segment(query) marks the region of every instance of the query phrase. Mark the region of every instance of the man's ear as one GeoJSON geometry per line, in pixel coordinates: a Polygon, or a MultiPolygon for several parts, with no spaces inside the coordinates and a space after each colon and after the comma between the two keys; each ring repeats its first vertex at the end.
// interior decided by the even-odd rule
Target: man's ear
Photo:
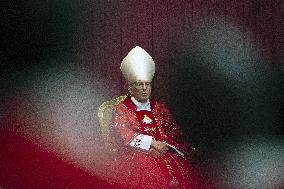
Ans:
{"type": "Polygon", "coordinates": [[[128,92],[130,96],[133,94],[132,91],[132,87],[130,86],[128,86],[128,92]]]}

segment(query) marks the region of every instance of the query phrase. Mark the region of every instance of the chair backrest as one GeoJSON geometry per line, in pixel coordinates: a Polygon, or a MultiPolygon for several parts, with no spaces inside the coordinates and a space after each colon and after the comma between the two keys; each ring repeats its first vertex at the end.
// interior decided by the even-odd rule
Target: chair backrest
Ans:
{"type": "Polygon", "coordinates": [[[122,102],[127,96],[128,95],[123,95],[111,100],[105,102],[101,105],[100,106],[98,112],[99,122],[102,136],[106,147],[109,151],[113,152],[117,151],[117,149],[113,143],[112,136],[112,132],[110,128],[110,124],[112,123],[113,110],[114,106],[122,102]]]}

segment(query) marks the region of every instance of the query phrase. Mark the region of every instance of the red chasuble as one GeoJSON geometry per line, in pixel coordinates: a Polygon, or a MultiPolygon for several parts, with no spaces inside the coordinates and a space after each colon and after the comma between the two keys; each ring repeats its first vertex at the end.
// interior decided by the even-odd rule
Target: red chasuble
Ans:
{"type": "Polygon", "coordinates": [[[182,134],[178,126],[174,121],[169,111],[164,104],[151,99],[150,101],[151,111],[141,110],[142,111],[137,111],[136,107],[129,96],[124,101],[115,107],[112,127],[115,132],[115,140],[119,147],[119,153],[117,153],[113,164],[120,165],[117,171],[117,178],[119,178],[122,186],[126,188],[176,188],[180,189],[185,188],[190,188],[190,184],[191,182],[189,164],[185,156],[180,156],[174,149],[159,157],[154,157],[149,154],[147,150],[142,150],[139,148],[130,146],[129,144],[134,138],[140,134],[148,135],[153,137],[156,140],[162,141],[174,147],[185,154],[188,150],[184,142],[179,140],[182,134]]]}

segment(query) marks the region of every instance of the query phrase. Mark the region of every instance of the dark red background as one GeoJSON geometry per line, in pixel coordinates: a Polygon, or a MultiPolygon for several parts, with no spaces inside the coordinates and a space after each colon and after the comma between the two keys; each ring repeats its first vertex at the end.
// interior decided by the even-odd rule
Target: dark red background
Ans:
{"type": "MultiPolygon", "coordinates": [[[[190,114],[190,119],[197,120],[187,127],[187,116],[184,109],[179,105],[185,101],[177,102],[172,99],[179,94],[171,84],[177,78],[175,74],[181,71],[175,66],[180,62],[177,58],[188,50],[183,48],[189,41],[183,40],[194,36],[192,32],[197,23],[201,24],[208,18],[213,18],[212,25],[222,23],[224,28],[234,26],[240,30],[244,40],[250,41],[259,51],[258,55],[263,61],[272,70],[268,86],[272,86],[273,92],[266,94],[268,98],[266,105],[273,102],[273,106],[264,107],[267,111],[264,115],[272,115],[268,120],[274,127],[261,127],[263,132],[271,132],[276,138],[283,130],[283,102],[280,94],[283,93],[283,51],[284,47],[283,16],[284,6],[281,0],[240,0],[228,1],[206,0],[159,0],[155,1],[137,0],[130,1],[116,0],[94,1],[90,0],[78,1],[74,0],[58,1],[51,1],[15,1],[3,2],[1,10],[1,61],[0,125],[1,129],[0,138],[0,187],[9,188],[105,188],[110,187],[107,183],[63,161],[57,155],[45,151],[15,131],[19,125],[15,124],[16,106],[14,96],[21,95],[21,90],[29,87],[23,75],[32,71],[34,67],[59,67],[68,65],[75,69],[87,70],[91,80],[101,79],[106,87],[111,86],[112,90],[103,97],[97,106],[104,101],[126,92],[125,83],[119,70],[120,62],[130,49],[138,45],[142,47],[152,55],[157,65],[157,72],[154,80],[153,96],[166,102],[174,111],[176,117],[185,130],[189,132],[189,141],[201,148],[199,155],[208,160],[205,164],[210,165],[210,157],[217,151],[211,150],[227,146],[218,139],[228,135],[235,135],[239,136],[245,133],[253,133],[259,128],[245,129],[234,124],[239,115],[237,110],[223,118],[213,112],[219,111],[223,116],[227,110],[210,101],[213,97],[205,98],[213,104],[205,105],[200,97],[195,100],[202,104],[200,114],[190,114]],[[207,125],[213,125],[214,131],[208,129],[207,125]],[[209,106],[213,109],[204,113],[209,106]],[[200,120],[205,120],[202,125],[200,120]]],[[[252,115],[252,120],[262,122],[258,115],[252,115]]],[[[255,108],[241,107],[249,114],[255,108]]],[[[222,99],[227,95],[222,93],[216,99],[222,99]]],[[[243,53],[249,56],[250,51],[245,49],[243,53]]],[[[25,112],[24,108],[18,107],[20,111],[25,112]]],[[[231,102],[232,98],[227,99],[226,103],[231,102]]],[[[205,170],[216,168],[208,166],[205,170]]],[[[201,92],[211,93],[207,89],[201,92]]],[[[190,104],[194,107],[201,104],[190,104]]],[[[207,177],[215,177],[208,173],[207,177]]],[[[247,104],[243,101],[237,101],[242,103],[247,104]]]]}

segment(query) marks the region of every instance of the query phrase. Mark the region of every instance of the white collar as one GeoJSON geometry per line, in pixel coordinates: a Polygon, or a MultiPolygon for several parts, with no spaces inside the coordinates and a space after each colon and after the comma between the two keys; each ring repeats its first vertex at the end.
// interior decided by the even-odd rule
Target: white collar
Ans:
{"type": "Polygon", "coordinates": [[[138,101],[133,97],[131,95],[131,98],[132,102],[136,105],[137,111],[144,110],[151,111],[150,103],[149,98],[147,101],[143,103],[142,103],[138,101]]]}

